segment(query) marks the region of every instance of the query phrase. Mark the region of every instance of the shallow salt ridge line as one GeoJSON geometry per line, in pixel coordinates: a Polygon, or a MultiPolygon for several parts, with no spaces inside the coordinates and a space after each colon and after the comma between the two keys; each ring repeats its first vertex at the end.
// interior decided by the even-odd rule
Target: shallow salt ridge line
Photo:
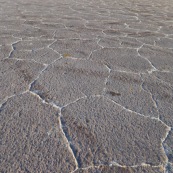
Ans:
{"type": "MultiPolygon", "coordinates": [[[[139,51],[144,45],[148,46],[146,45],[153,47],[158,48],[156,47],[163,49],[164,49],[164,48],[157,46],[148,44],[141,42],[143,43],[140,47],[136,49],[139,56],[141,57],[147,61],[148,61],[152,68],[149,72],[148,70],[148,73],[151,74],[156,71],[157,72],[162,72],[173,73],[173,72],[165,70],[162,71],[158,69],[153,65],[149,59],[143,56],[139,53],[139,51]]],[[[140,42],[142,41],[137,40],[140,42]]]]}
{"type": "MultiPolygon", "coordinates": [[[[148,32],[157,33],[161,33],[159,31],[161,30],[162,26],[158,26],[158,28],[154,31],[148,30],[150,29],[145,29],[133,28],[128,25],[128,28],[138,32],[142,31],[143,32],[148,32]]],[[[152,24],[147,24],[147,26],[150,26],[152,24]]],[[[161,34],[165,35],[167,34],[163,33],[161,34]]],[[[140,21],[140,23],[141,23],[141,22],[140,21]]]]}
{"type": "Polygon", "coordinates": [[[77,159],[76,158],[73,150],[70,144],[71,143],[68,139],[65,132],[64,132],[62,123],[61,118],[62,117],[61,110],[60,111],[60,116],[58,117],[60,129],[62,134],[63,134],[63,136],[68,146],[68,149],[72,156],[74,160],[76,168],[75,170],[77,170],[79,166],[78,163],[77,159]]]}
{"type": "Polygon", "coordinates": [[[1,111],[3,107],[9,99],[10,99],[16,96],[17,95],[13,95],[9,96],[5,97],[5,98],[0,104],[0,111],[1,111]]]}
{"type": "MultiPolygon", "coordinates": [[[[107,29],[103,29],[103,31],[104,35],[112,38],[117,38],[118,36],[116,34],[115,36],[107,34],[104,32],[109,30],[107,29]]],[[[121,37],[127,37],[129,35],[126,33],[122,33],[121,37]]],[[[110,29],[110,30],[114,31],[118,31],[115,29],[110,29]]]]}
{"type": "Polygon", "coordinates": [[[11,52],[10,50],[8,58],[11,58],[12,55],[15,50],[14,45],[20,42],[21,40],[14,42],[11,44],[10,43],[11,48],[11,52]]]}
{"type": "MultiPolygon", "coordinates": [[[[109,47],[111,46],[108,47],[100,45],[102,48],[103,49],[114,49],[118,48],[127,49],[134,49],[135,50],[139,48],[135,48],[121,45],[123,44],[123,41],[120,41],[117,37],[117,40],[119,41],[119,45],[121,46],[109,47]]],[[[126,36],[122,36],[125,38],[126,38],[126,36]]],[[[116,38],[116,37],[117,36],[113,37],[116,38]]],[[[127,36],[127,38],[128,38],[128,37],[127,36]]],[[[100,40],[101,40],[101,39],[100,38],[100,40]]]]}
{"type": "Polygon", "coordinates": [[[94,168],[99,169],[101,167],[109,167],[107,166],[111,167],[115,166],[123,168],[131,168],[146,167],[157,168],[161,168],[165,169],[163,166],[163,165],[154,166],[149,164],[143,163],[142,163],[139,165],[125,166],[127,165],[121,165],[116,162],[112,161],[112,163],[111,161],[109,165],[101,164],[97,165],[93,165],[82,168],[79,168],[71,172],[72,173],[74,173],[79,170],[87,170],[91,168],[94,168]]]}
{"type": "MultiPolygon", "coordinates": [[[[105,47],[99,44],[99,43],[101,40],[101,38],[98,38],[100,36],[97,36],[97,41],[98,42],[96,42],[99,47],[101,47],[101,49],[100,50],[104,48],[105,47]]],[[[96,49],[95,51],[97,51],[96,49]]]]}
{"type": "MultiPolygon", "coordinates": [[[[97,38],[92,40],[96,41],[96,43],[100,48],[99,49],[95,49],[91,51],[87,58],[84,60],[88,60],[91,61],[90,58],[93,54],[93,53],[102,49],[103,48],[100,44],[99,46],[99,42],[100,38],[99,40],[97,35],[97,38]]],[[[83,59],[85,58],[81,58],[79,59],[83,59]]],[[[91,40],[93,39],[88,39],[91,40]]],[[[77,59],[78,59],[78,58],[77,57],[77,59]]]]}
{"type": "Polygon", "coordinates": [[[152,68],[149,70],[148,71],[149,75],[150,74],[155,71],[160,71],[150,62],[152,61],[147,60],[149,59],[145,57],[141,55],[140,55],[139,51],[145,44],[146,43],[142,44],[139,48],[135,49],[137,50],[138,56],[139,56],[147,61],[148,61],[148,62],[151,66],[152,68]]]}
{"type": "Polygon", "coordinates": [[[164,166],[162,165],[154,165],[143,163],[142,163],[138,165],[127,166],[125,165],[121,165],[116,162],[112,161],[110,165],[109,164],[110,168],[112,166],[116,166],[124,168],[131,168],[144,167],[149,167],[156,168],[164,166]]]}
{"type": "Polygon", "coordinates": [[[111,73],[112,69],[107,66],[109,65],[104,64],[106,68],[107,68],[109,73],[105,80],[105,87],[103,89],[103,94],[105,94],[107,87],[106,86],[109,80],[111,73]]]}
{"type": "Polygon", "coordinates": [[[164,173],[170,173],[168,172],[167,171],[167,167],[169,163],[169,160],[167,155],[166,150],[164,147],[164,145],[163,145],[169,135],[170,131],[171,133],[172,128],[169,129],[169,131],[168,129],[164,139],[160,139],[162,140],[162,148],[166,156],[166,162],[164,167],[166,172],[164,173]]]}
{"type": "MultiPolygon", "coordinates": [[[[145,43],[141,41],[137,38],[136,37],[137,41],[138,41],[142,43],[143,45],[144,47],[144,45],[152,47],[157,48],[164,50],[165,49],[169,50],[173,50],[173,48],[163,47],[160,46],[155,44],[156,41],[154,41],[154,44],[145,43]]],[[[173,38],[167,38],[172,40],[173,40],[173,38]]],[[[158,40],[161,38],[157,37],[158,40]]],[[[130,37],[128,38],[132,38],[134,37],[130,37]]],[[[162,37],[165,38],[167,37],[162,37]]],[[[173,34],[172,33],[172,35],[173,35],[173,34]]]]}
{"type": "MultiPolygon", "coordinates": [[[[26,59],[14,58],[10,58],[10,60],[24,61],[25,62],[32,63],[32,62],[42,65],[47,66],[45,65],[49,65],[50,64],[46,64],[35,61],[37,60],[31,59],[26,59]]],[[[9,58],[5,58],[2,60],[9,60],[9,58]]]]}
{"type": "Polygon", "coordinates": [[[153,96],[151,92],[149,91],[151,90],[146,90],[143,86],[144,82],[145,82],[142,76],[142,74],[140,74],[140,76],[142,80],[142,82],[140,86],[143,91],[148,93],[149,94],[152,101],[156,109],[158,114],[158,118],[160,119],[159,114],[157,102],[155,101],[153,96]]]}

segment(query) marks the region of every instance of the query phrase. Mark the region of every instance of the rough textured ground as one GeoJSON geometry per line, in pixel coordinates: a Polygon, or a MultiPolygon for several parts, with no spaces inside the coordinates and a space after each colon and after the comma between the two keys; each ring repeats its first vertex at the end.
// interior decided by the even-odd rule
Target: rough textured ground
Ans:
{"type": "Polygon", "coordinates": [[[173,173],[173,0],[167,0],[32,0],[0,0],[0,173],[7,173],[142,173],[173,173]]]}

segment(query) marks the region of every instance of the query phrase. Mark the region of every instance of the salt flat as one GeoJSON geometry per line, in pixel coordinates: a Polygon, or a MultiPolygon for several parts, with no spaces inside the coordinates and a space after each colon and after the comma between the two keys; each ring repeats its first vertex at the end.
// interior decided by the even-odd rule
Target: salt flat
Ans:
{"type": "Polygon", "coordinates": [[[0,141],[0,172],[5,173],[173,173],[173,0],[62,0],[0,0],[0,141]]]}

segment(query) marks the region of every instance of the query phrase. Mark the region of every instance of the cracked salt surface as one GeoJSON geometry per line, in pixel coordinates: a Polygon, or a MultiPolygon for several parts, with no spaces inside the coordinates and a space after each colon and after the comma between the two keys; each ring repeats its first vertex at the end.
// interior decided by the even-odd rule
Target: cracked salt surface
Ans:
{"type": "Polygon", "coordinates": [[[172,133],[173,123],[173,49],[172,14],[173,3],[168,0],[154,0],[150,1],[142,0],[131,1],[127,0],[107,0],[93,0],[89,1],[69,0],[62,1],[58,0],[24,2],[23,0],[7,1],[0,0],[0,107],[0,125],[1,131],[0,135],[1,141],[0,151],[1,155],[0,172],[27,172],[104,173],[173,173],[173,137],[172,133]]]}

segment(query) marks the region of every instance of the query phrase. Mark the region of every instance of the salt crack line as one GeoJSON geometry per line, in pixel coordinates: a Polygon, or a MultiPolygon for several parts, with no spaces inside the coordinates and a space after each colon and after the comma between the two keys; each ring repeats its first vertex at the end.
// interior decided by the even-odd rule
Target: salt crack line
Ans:
{"type": "Polygon", "coordinates": [[[109,65],[104,64],[107,69],[108,69],[108,73],[109,73],[105,80],[105,87],[103,89],[103,94],[105,94],[107,88],[106,87],[106,86],[108,83],[111,73],[112,69],[109,67],[107,66],[109,65]]]}
{"type": "Polygon", "coordinates": [[[142,90],[145,92],[147,92],[150,96],[155,108],[156,108],[158,115],[159,120],[160,119],[158,107],[158,105],[153,96],[151,92],[150,91],[145,89],[143,85],[144,85],[144,80],[142,76],[143,75],[140,75],[142,80],[143,81],[141,85],[140,85],[142,90]]]}
{"type": "Polygon", "coordinates": [[[152,68],[149,70],[147,70],[149,74],[150,74],[155,71],[160,71],[150,62],[152,61],[147,60],[149,59],[145,57],[140,54],[139,51],[145,44],[146,43],[142,44],[139,48],[135,49],[137,50],[138,56],[139,56],[144,59],[150,64],[152,68]]]}
{"type": "Polygon", "coordinates": [[[159,168],[163,168],[164,170],[163,165],[155,165],[157,166],[153,165],[155,166],[149,164],[143,163],[142,163],[139,165],[125,166],[127,165],[121,165],[116,162],[112,161],[112,162],[109,163],[111,164],[105,165],[106,164],[102,164],[90,166],[83,168],[78,168],[78,169],[71,172],[72,173],[74,173],[78,170],[87,170],[93,168],[94,168],[98,169],[102,167],[106,167],[107,166],[107,167],[111,167],[115,166],[123,168],[133,168],[144,167],[159,168]]]}
{"type": "Polygon", "coordinates": [[[71,146],[70,142],[67,137],[66,133],[64,132],[62,123],[61,118],[62,117],[61,110],[60,111],[60,116],[58,117],[60,129],[63,135],[65,141],[66,141],[68,148],[68,149],[72,156],[74,160],[76,167],[75,172],[79,167],[79,165],[74,153],[74,152],[71,146]]]}

